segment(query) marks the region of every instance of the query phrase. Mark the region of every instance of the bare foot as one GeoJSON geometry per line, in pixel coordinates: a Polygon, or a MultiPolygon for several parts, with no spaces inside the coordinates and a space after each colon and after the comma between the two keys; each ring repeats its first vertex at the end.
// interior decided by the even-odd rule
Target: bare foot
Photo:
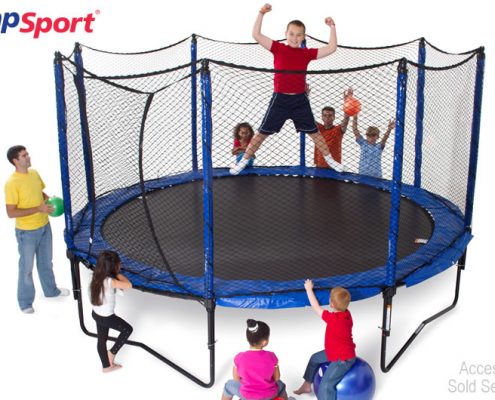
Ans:
{"type": "Polygon", "coordinates": [[[109,367],[105,368],[102,369],[103,373],[113,372],[112,371],[122,368],[121,367],[121,365],[115,364],[114,364],[109,367]]]}
{"type": "Polygon", "coordinates": [[[300,388],[292,392],[295,394],[300,395],[306,393],[310,393],[312,392],[311,387],[311,383],[305,381],[301,386],[300,388]]]}
{"type": "Polygon", "coordinates": [[[115,355],[109,351],[108,350],[108,355],[110,366],[115,366],[117,368],[121,368],[122,366],[121,364],[115,363],[115,355]]]}
{"type": "Polygon", "coordinates": [[[109,351],[107,351],[108,355],[108,357],[110,365],[111,367],[113,364],[113,360],[114,362],[115,355],[109,351]]]}

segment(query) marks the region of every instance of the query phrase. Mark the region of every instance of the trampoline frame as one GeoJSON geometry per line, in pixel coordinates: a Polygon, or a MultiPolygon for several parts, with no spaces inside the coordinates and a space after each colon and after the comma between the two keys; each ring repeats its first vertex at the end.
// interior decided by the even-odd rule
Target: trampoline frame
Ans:
{"type": "MultiPolygon", "coordinates": [[[[457,262],[457,274],[452,304],[423,321],[388,364],[386,360],[388,339],[391,335],[393,299],[400,284],[396,283],[394,266],[397,261],[396,257],[402,178],[402,168],[407,79],[407,59],[401,59],[398,69],[393,177],[391,183],[391,200],[389,240],[386,286],[382,291],[383,297],[383,308],[381,354],[381,370],[386,373],[392,368],[420,333],[424,327],[453,309],[456,305],[459,298],[461,273],[465,268],[467,248],[457,262]]],[[[211,106],[212,102],[211,85],[208,59],[202,59],[200,77],[202,100],[202,128],[204,199],[204,251],[206,294],[202,303],[207,312],[207,328],[209,359],[209,381],[206,383],[145,344],[140,342],[127,340],[127,344],[142,348],[197,384],[207,388],[213,386],[215,379],[215,313],[216,303],[213,278],[213,234],[211,230],[213,213],[211,193],[213,174],[210,144],[212,139],[211,106]]],[[[54,70],[55,74],[58,129],[63,194],[65,201],[65,238],[68,250],[66,255],[70,261],[74,298],[77,302],[81,330],[87,335],[93,337],[98,336],[85,327],[80,276],[80,262],[84,263],[88,266],[89,261],[81,259],[74,251],[72,213],[69,174],[67,140],[67,126],[64,87],[64,74],[61,55],[58,51],[55,55],[54,70]]],[[[468,179],[464,218],[466,230],[471,233],[471,227],[480,130],[481,106],[484,70],[484,47],[476,50],[477,62],[468,179]]],[[[418,61],[419,71],[417,84],[416,147],[415,173],[414,186],[421,187],[421,146],[423,134],[424,93],[425,79],[425,38],[419,41],[418,61]]],[[[85,112],[84,70],[80,45],[76,44],[74,54],[76,69],[76,86],[78,84],[81,131],[86,167],[86,186],[92,188],[90,147],[87,142],[88,128],[85,112]]],[[[192,149],[192,159],[193,171],[198,171],[198,161],[195,145],[197,136],[196,127],[197,104],[196,91],[197,82],[196,78],[197,46],[196,35],[192,35],[191,46],[191,112],[193,144],[192,149]]],[[[301,166],[304,167],[304,135],[301,135],[301,166]]],[[[95,202],[94,191],[88,189],[88,202],[95,202]]]]}

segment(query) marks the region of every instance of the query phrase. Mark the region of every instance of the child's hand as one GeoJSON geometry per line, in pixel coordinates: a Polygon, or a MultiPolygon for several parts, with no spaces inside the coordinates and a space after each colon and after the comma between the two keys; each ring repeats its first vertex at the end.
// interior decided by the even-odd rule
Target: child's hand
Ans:
{"type": "Polygon", "coordinates": [[[344,91],[344,100],[348,98],[348,97],[352,97],[353,95],[353,90],[350,86],[347,90],[348,91],[344,91]]]}
{"type": "Polygon", "coordinates": [[[335,22],[334,22],[333,18],[329,17],[326,17],[325,20],[325,24],[331,27],[331,26],[335,26],[335,22]]]}
{"type": "Polygon", "coordinates": [[[395,119],[390,119],[388,123],[388,130],[390,131],[395,128],[395,119]]]}
{"type": "Polygon", "coordinates": [[[267,3],[261,7],[260,12],[260,13],[264,14],[271,11],[272,10],[272,6],[269,4],[267,3]]]}
{"type": "Polygon", "coordinates": [[[307,279],[304,284],[304,286],[307,292],[308,291],[313,290],[314,285],[312,281],[313,280],[307,279]]]}

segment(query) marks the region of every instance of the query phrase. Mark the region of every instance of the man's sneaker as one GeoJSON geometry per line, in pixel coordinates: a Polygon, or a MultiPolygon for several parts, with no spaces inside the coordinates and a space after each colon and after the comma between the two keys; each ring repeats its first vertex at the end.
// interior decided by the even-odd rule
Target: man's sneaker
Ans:
{"type": "Polygon", "coordinates": [[[234,167],[230,168],[229,172],[230,172],[231,175],[238,175],[247,165],[249,161],[249,159],[242,158],[234,167]]]}
{"type": "Polygon", "coordinates": [[[69,296],[70,294],[70,290],[69,290],[65,288],[58,288],[60,292],[58,295],[59,296],[69,296]]]}
{"type": "Polygon", "coordinates": [[[30,307],[26,308],[21,310],[21,311],[26,314],[32,314],[34,313],[34,309],[33,307],[30,307]]]}
{"type": "Polygon", "coordinates": [[[324,157],[329,166],[333,169],[338,172],[343,172],[344,168],[343,165],[334,160],[331,156],[332,155],[327,155],[329,156],[324,157]]]}

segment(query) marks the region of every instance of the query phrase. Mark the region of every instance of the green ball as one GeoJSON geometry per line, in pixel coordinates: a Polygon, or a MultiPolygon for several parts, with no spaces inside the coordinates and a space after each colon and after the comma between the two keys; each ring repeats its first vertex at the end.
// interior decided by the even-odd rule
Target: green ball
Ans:
{"type": "Polygon", "coordinates": [[[49,215],[53,217],[57,217],[63,214],[64,212],[64,208],[63,199],[59,197],[55,196],[53,196],[46,200],[46,203],[52,206],[54,210],[53,211],[53,212],[49,215]]]}

